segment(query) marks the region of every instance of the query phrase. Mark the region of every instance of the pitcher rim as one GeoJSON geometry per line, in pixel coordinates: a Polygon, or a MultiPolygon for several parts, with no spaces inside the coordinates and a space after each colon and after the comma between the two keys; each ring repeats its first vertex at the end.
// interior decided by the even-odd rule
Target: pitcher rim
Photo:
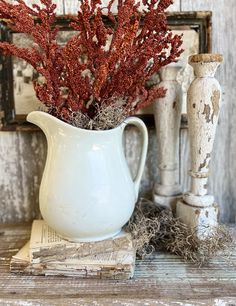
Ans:
{"type": "Polygon", "coordinates": [[[32,113],[42,113],[47,116],[58,122],[60,122],[60,124],[62,124],[67,127],[72,128],[75,130],[79,130],[84,132],[87,133],[101,133],[99,134],[106,133],[111,133],[111,132],[122,128],[126,126],[126,122],[125,122],[129,117],[125,118],[123,122],[122,122],[117,126],[113,128],[105,130],[92,130],[86,129],[79,127],[74,126],[46,112],[42,111],[39,111],[38,110],[30,112],[27,116],[32,113]]]}

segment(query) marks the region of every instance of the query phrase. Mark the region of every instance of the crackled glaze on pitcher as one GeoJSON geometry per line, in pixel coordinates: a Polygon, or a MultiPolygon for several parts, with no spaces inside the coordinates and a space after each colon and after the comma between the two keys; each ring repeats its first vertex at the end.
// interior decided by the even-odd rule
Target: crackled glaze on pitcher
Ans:
{"type": "Polygon", "coordinates": [[[50,227],[54,229],[63,237],[72,241],[94,241],[106,239],[117,234],[132,215],[137,197],[146,157],[147,149],[147,130],[144,124],[140,119],[133,117],[126,120],[119,127],[105,131],[91,131],[74,127],[44,112],[35,111],[28,115],[27,120],[39,126],[45,133],[48,144],[48,152],[46,164],[40,188],[40,194],[39,198],[41,214],[50,227]],[[122,137],[124,129],[127,124],[134,124],[141,130],[143,142],[142,154],[137,175],[133,182],[125,157],[122,142],[122,137]]]}

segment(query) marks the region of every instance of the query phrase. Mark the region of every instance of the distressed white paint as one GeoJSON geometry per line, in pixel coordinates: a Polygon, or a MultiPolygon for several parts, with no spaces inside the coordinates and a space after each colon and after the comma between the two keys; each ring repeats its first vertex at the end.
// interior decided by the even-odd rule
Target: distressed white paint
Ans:
{"type": "Polygon", "coordinates": [[[174,209],[176,202],[176,195],[181,194],[181,187],[179,184],[178,165],[179,133],[181,116],[182,102],[182,95],[181,86],[176,79],[178,73],[182,67],[180,62],[176,64],[172,64],[165,67],[160,70],[161,80],[160,84],[157,86],[160,88],[164,87],[167,91],[164,98],[157,99],[154,103],[154,109],[156,132],[159,149],[159,157],[158,155],[160,174],[160,183],[156,182],[153,191],[153,197],[156,204],[174,209]]]}
{"type": "Polygon", "coordinates": [[[168,11],[180,11],[180,7],[181,9],[180,5],[180,1],[182,0],[174,0],[174,2],[168,9],[168,11]]]}
{"type": "MultiPolygon", "coordinates": [[[[174,30],[173,33],[179,35],[183,34],[183,43],[181,47],[184,49],[184,52],[181,54],[180,59],[182,63],[182,69],[179,71],[176,79],[182,86],[182,113],[186,115],[187,109],[187,91],[190,85],[194,78],[193,69],[188,63],[189,56],[195,54],[199,52],[199,33],[193,29],[189,30],[185,29],[184,31],[180,30],[174,30]]],[[[140,110],[139,110],[138,114],[153,114],[154,112],[153,108],[153,104],[152,104],[140,110]]],[[[155,75],[151,77],[148,83],[151,86],[160,83],[159,74],[155,74],[155,75]]]]}
{"type": "Polygon", "coordinates": [[[38,204],[38,199],[39,185],[41,178],[46,152],[45,139],[41,132],[31,133],[0,132],[0,215],[0,222],[16,222],[29,221],[36,217],[39,213],[38,204]]]}
{"type": "Polygon", "coordinates": [[[180,58],[183,64],[183,69],[181,69],[177,76],[177,80],[182,86],[182,113],[185,114],[187,113],[187,91],[190,85],[194,78],[193,69],[188,63],[188,59],[190,55],[197,54],[199,51],[199,33],[198,33],[193,29],[190,30],[180,31],[174,31],[174,33],[180,35],[184,33],[183,38],[183,42],[182,47],[185,51],[182,53],[180,58]]]}
{"type": "MultiPolygon", "coordinates": [[[[209,181],[209,190],[211,190],[220,206],[221,209],[220,216],[221,221],[236,222],[236,138],[234,134],[236,129],[236,88],[235,84],[236,74],[236,60],[235,56],[236,44],[236,34],[234,30],[236,27],[236,4],[235,0],[181,0],[181,9],[184,11],[201,11],[205,10],[212,11],[212,29],[213,39],[212,48],[214,53],[220,53],[224,54],[224,62],[221,69],[217,71],[217,78],[222,86],[223,92],[223,101],[212,158],[211,169],[211,177],[209,181]]],[[[182,142],[185,147],[188,145],[183,143],[187,138],[182,142]]]]}
{"type": "MultiPolygon", "coordinates": [[[[53,0],[53,3],[57,5],[57,7],[56,11],[57,15],[63,15],[64,13],[64,4],[63,0],[53,0]]],[[[36,4],[40,6],[42,6],[41,2],[39,1],[41,0],[24,0],[25,3],[31,7],[33,5],[31,4],[36,4]]],[[[5,1],[13,4],[17,4],[18,3],[14,0],[9,0],[5,1]]]]}
{"type": "MultiPolygon", "coordinates": [[[[78,10],[79,6],[79,1],[77,0],[64,0],[65,9],[65,13],[68,14],[76,14],[78,10]]],[[[168,8],[168,11],[180,11],[180,0],[175,0],[173,4],[168,8]]],[[[103,3],[106,5],[108,2],[108,0],[103,0],[103,3]]],[[[117,5],[113,5],[114,8],[117,5]]],[[[112,10],[115,12],[116,12],[116,10],[112,10]]]]}
{"type": "Polygon", "coordinates": [[[188,91],[187,100],[187,108],[191,161],[191,169],[190,173],[191,179],[191,184],[190,191],[183,196],[183,200],[177,203],[177,215],[181,220],[192,228],[196,227],[199,237],[202,238],[206,235],[205,227],[217,226],[217,221],[218,211],[217,206],[214,202],[214,197],[208,194],[207,186],[209,174],[209,165],[211,157],[219,115],[221,98],[221,88],[218,82],[214,77],[216,70],[222,60],[220,55],[198,55],[190,57],[189,63],[193,66],[196,78],[192,83],[188,91]]]}
{"type": "Polygon", "coordinates": [[[77,0],[64,0],[65,14],[76,14],[79,8],[79,1],[77,0]]]}
{"type": "Polygon", "coordinates": [[[0,299],[0,303],[5,303],[5,305],[10,306],[62,306],[62,302],[63,300],[63,305],[70,306],[82,305],[85,306],[108,306],[112,305],[119,306],[117,305],[128,306],[183,306],[234,306],[236,302],[236,298],[227,298],[204,300],[199,301],[194,299],[182,300],[172,300],[167,297],[160,298],[156,299],[146,298],[139,299],[131,298],[116,298],[112,297],[100,298],[92,298],[89,297],[85,298],[68,298],[64,299],[60,298],[50,299],[52,298],[36,299],[22,299],[22,301],[17,300],[13,299],[0,299]]]}
{"type": "MultiPolygon", "coordinates": [[[[0,305],[23,305],[29,303],[33,305],[54,305],[58,306],[71,305],[102,305],[111,306],[125,305],[130,306],[143,305],[204,306],[219,306],[234,305],[236,302],[235,291],[236,293],[236,253],[235,242],[229,252],[231,254],[230,258],[220,255],[211,260],[209,265],[201,268],[188,263],[184,263],[180,257],[167,253],[156,253],[143,260],[136,260],[135,275],[133,280],[121,280],[85,279],[66,277],[43,277],[24,275],[17,275],[9,272],[9,264],[11,256],[15,254],[30,237],[30,225],[22,225],[0,225],[0,305]]],[[[234,238],[236,233],[234,229],[234,238]]]]}
{"type": "MultiPolygon", "coordinates": [[[[222,69],[219,69],[217,76],[223,86],[223,103],[216,136],[215,147],[212,154],[211,171],[211,176],[209,179],[209,191],[214,194],[216,201],[220,206],[220,220],[223,222],[235,222],[236,214],[236,154],[236,137],[233,136],[236,129],[236,88],[235,84],[236,74],[236,65],[235,54],[236,44],[235,31],[230,30],[236,28],[236,6],[235,0],[190,0],[176,0],[174,6],[178,11],[181,5],[181,11],[201,11],[208,10],[213,12],[213,51],[222,53],[226,56],[222,69]]],[[[0,132],[0,206],[0,222],[17,222],[31,219],[38,213],[38,187],[42,173],[46,151],[46,145],[44,137],[38,133],[33,132],[29,134],[24,132],[0,132]],[[26,149],[22,152],[15,152],[18,148],[19,138],[26,149]],[[17,164],[23,160],[27,167],[19,168],[17,164]],[[21,196],[22,189],[26,190],[23,194],[29,193],[28,199],[21,196]],[[32,172],[35,179],[35,187],[31,189],[32,183],[32,172]],[[24,175],[24,186],[19,183],[24,175]],[[18,167],[18,171],[13,170],[18,167]]],[[[141,185],[141,192],[142,196],[148,196],[153,184],[157,179],[159,172],[157,165],[158,147],[156,143],[156,136],[154,130],[150,128],[149,133],[149,148],[145,171],[141,185]]],[[[134,128],[129,128],[126,133],[125,141],[126,145],[126,154],[131,170],[135,175],[138,163],[140,144],[138,134],[134,128]]],[[[181,129],[181,183],[185,192],[190,189],[190,178],[187,173],[190,168],[188,140],[186,129],[181,129]]],[[[75,0],[65,0],[65,6],[72,9],[78,2],[75,0]]]]}

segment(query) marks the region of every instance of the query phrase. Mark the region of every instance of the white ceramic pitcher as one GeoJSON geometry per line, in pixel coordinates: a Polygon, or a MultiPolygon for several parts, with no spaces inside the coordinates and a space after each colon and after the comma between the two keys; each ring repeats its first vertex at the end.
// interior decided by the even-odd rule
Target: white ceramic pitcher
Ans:
{"type": "Polygon", "coordinates": [[[147,130],[143,122],[135,117],[128,118],[120,125],[114,129],[103,131],[92,131],[74,127],[44,112],[34,111],[27,116],[28,121],[37,125],[42,129],[46,136],[48,144],[48,154],[40,189],[39,201],[41,214],[50,227],[57,231],[62,237],[71,241],[96,241],[106,239],[117,234],[132,215],[138,195],[141,178],[144,168],[148,142],[147,130]],[[138,127],[142,136],[142,152],[136,177],[133,182],[125,157],[122,142],[123,132],[127,124],[132,124],[138,127]]]}

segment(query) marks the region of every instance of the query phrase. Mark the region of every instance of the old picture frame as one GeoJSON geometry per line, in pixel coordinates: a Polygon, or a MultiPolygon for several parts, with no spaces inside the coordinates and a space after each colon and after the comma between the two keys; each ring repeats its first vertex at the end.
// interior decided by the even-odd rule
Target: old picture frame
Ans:
{"type": "MultiPolygon", "coordinates": [[[[33,80],[39,77],[32,67],[23,61],[10,56],[0,55],[0,108],[1,130],[24,130],[28,131],[37,129],[35,126],[26,122],[26,117],[29,112],[40,108],[40,103],[35,96],[33,88],[33,80]]],[[[176,12],[168,13],[167,17],[169,26],[173,31],[184,32],[184,38],[187,34],[192,43],[186,42],[184,46],[186,50],[184,54],[185,58],[192,53],[211,53],[211,12],[176,12]],[[193,50],[193,43],[195,48],[193,50]]],[[[21,33],[15,33],[8,28],[4,22],[0,22],[0,37],[1,41],[10,41],[24,47],[32,43],[26,35],[21,33]]],[[[73,33],[69,27],[69,20],[64,17],[57,17],[57,24],[60,30],[59,34],[63,44],[73,33]]],[[[154,121],[152,109],[150,108],[137,115],[142,118],[148,126],[154,126],[154,121]]],[[[185,116],[183,115],[183,122],[185,122],[185,116]]]]}

